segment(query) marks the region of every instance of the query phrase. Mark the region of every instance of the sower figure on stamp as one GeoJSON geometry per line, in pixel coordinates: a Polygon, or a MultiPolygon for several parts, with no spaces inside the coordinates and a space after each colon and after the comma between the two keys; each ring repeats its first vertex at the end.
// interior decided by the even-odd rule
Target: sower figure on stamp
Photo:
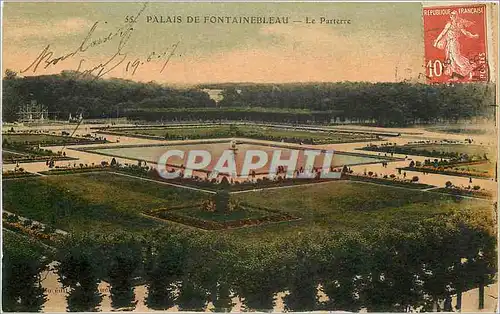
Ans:
{"type": "Polygon", "coordinates": [[[450,15],[450,20],[436,39],[433,44],[437,48],[445,50],[445,74],[449,76],[453,79],[458,79],[456,76],[472,78],[472,72],[476,66],[474,63],[470,62],[468,58],[462,54],[459,40],[462,34],[470,38],[479,38],[479,34],[472,34],[464,28],[471,26],[473,22],[464,19],[458,16],[456,11],[452,11],[450,15]]]}

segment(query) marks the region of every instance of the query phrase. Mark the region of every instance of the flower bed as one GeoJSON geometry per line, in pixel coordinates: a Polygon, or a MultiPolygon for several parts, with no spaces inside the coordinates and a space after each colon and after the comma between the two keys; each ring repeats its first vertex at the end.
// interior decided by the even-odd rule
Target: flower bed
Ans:
{"type": "Polygon", "coordinates": [[[17,215],[5,213],[3,213],[2,223],[4,227],[12,231],[18,232],[24,234],[28,236],[33,237],[48,245],[52,245],[60,239],[61,234],[55,232],[55,229],[46,226],[42,226],[41,224],[27,220],[21,221],[17,215]]]}
{"type": "MultiPolygon", "coordinates": [[[[181,177],[172,179],[165,179],[159,175],[155,169],[147,167],[142,167],[135,165],[126,165],[128,166],[116,165],[111,166],[107,163],[102,163],[104,164],[91,166],[85,165],[78,167],[67,167],[57,168],[46,171],[39,172],[46,175],[73,174],[98,171],[107,171],[127,174],[147,178],[154,180],[176,184],[189,187],[199,188],[211,191],[215,191],[224,186],[230,191],[239,191],[259,189],[275,187],[301,185],[306,184],[326,182],[340,179],[328,179],[314,178],[310,179],[292,178],[285,178],[278,176],[276,180],[271,180],[266,177],[257,179],[254,181],[249,181],[238,182],[240,181],[230,182],[230,178],[220,179],[213,179],[209,180],[198,177],[188,178],[181,177]]],[[[345,179],[343,174],[341,179],[345,179]]]]}
{"type": "Polygon", "coordinates": [[[444,187],[446,188],[441,188],[433,190],[435,192],[445,193],[454,195],[463,196],[468,196],[487,199],[491,199],[493,195],[489,192],[485,190],[479,190],[469,189],[457,187],[444,187]]]}
{"type": "MultiPolygon", "coordinates": [[[[153,217],[158,219],[171,221],[206,230],[217,230],[230,229],[253,226],[271,223],[275,223],[287,221],[292,221],[300,219],[283,212],[245,205],[240,207],[240,211],[248,211],[252,217],[230,220],[220,219],[221,214],[212,213],[214,219],[204,219],[192,212],[192,210],[197,210],[197,207],[190,206],[174,207],[166,209],[165,208],[147,211],[143,214],[146,216],[153,217]],[[255,217],[257,211],[257,215],[262,214],[260,217],[255,217]]],[[[201,204],[199,204],[199,212],[203,211],[201,204]]]]}
{"type": "Polygon", "coordinates": [[[33,173],[22,171],[14,171],[8,170],[10,171],[3,172],[2,175],[2,179],[19,178],[32,177],[37,176],[33,173]]]}
{"type": "Polygon", "coordinates": [[[108,165],[94,165],[96,166],[72,167],[65,167],[57,168],[46,171],[39,172],[39,173],[47,175],[71,174],[90,172],[99,171],[108,171],[114,169],[108,165]]]}
{"type": "Polygon", "coordinates": [[[49,146],[72,145],[76,145],[99,144],[110,143],[104,138],[93,138],[89,136],[79,137],[73,137],[53,134],[35,133],[26,132],[24,133],[9,133],[5,134],[3,141],[3,146],[31,146],[36,145],[49,146]],[[24,138],[25,140],[21,140],[24,138]]]}
{"type": "Polygon", "coordinates": [[[351,175],[346,176],[350,180],[356,181],[369,182],[393,186],[413,188],[414,189],[425,189],[434,187],[433,185],[423,184],[424,183],[419,183],[410,179],[403,180],[395,178],[383,178],[370,176],[356,175],[351,175]]]}
{"type": "Polygon", "coordinates": [[[463,147],[467,147],[468,144],[461,144],[455,143],[453,144],[446,141],[432,144],[428,143],[397,145],[394,143],[388,143],[380,145],[369,145],[360,149],[361,150],[408,155],[424,156],[436,158],[448,158],[453,160],[468,161],[483,161],[487,160],[485,155],[476,153],[476,154],[471,153],[459,152],[463,147]],[[456,151],[439,150],[439,148],[448,148],[453,147],[456,151]],[[429,145],[431,145],[430,149],[423,148],[429,145]]]}
{"type": "Polygon", "coordinates": [[[490,178],[491,176],[487,171],[483,172],[468,171],[456,170],[452,168],[448,168],[440,167],[436,168],[431,166],[424,166],[422,167],[409,167],[399,168],[402,170],[422,172],[456,176],[468,177],[485,178],[490,178]]]}
{"type": "Polygon", "coordinates": [[[3,137],[2,147],[6,152],[11,151],[11,154],[2,161],[5,163],[24,163],[31,162],[46,161],[50,159],[55,160],[76,160],[75,158],[67,157],[62,151],[56,152],[49,149],[42,148],[42,146],[60,146],[90,144],[100,144],[109,142],[104,139],[83,137],[81,138],[46,134],[18,133],[13,134],[9,133],[3,137]]]}
{"type": "Polygon", "coordinates": [[[484,160],[464,162],[433,162],[426,160],[423,164],[419,162],[415,163],[410,163],[409,167],[399,168],[402,170],[416,171],[420,172],[441,174],[445,175],[460,176],[470,177],[485,178],[489,178],[494,175],[487,170],[480,171],[468,170],[464,170],[463,167],[472,166],[477,166],[488,165],[488,162],[484,160]]]}
{"type": "Polygon", "coordinates": [[[186,186],[206,189],[211,191],[215,191],[224,185],[224,180],[229,191],[239,191],[259,189],[273,187],[298,185],[325,182],[333,180],[317,178],[311,179],[289,178],[285,178],[279,177],[275,180],[271,180],[267,178],[260,178],[254,181],[249,181],[251,180],[241,182],[237,181],[231,183],[229,178],[220,180],[214,179],[209,180],[197,177],[189,178],[185,178],[165,179],[160,176],[156,170],[145,167],[141,167],[134,165],[129,166],[122,166],[109,168],[115,171],[135,175],[152,179],[186,186]]]}
{"type": "Polygon", "coordinates": [[[26,156],[22,156],[13,158],[7,158],[2,161],[6,164],[24,163],[39,162],[45,162],[49,160],[60,161],[61,161],[77,160],[77,158],[55,155],[41,156],[32,156],[28,155],[28,156],[24,155],[26,156]]]}

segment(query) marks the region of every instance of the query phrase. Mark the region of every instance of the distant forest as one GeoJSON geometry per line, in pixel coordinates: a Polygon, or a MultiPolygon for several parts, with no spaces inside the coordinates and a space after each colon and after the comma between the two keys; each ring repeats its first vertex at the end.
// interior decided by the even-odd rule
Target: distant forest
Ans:
{"type": "Polygon", "coordinates": [[[124,117],[151,121],[164,120],[255,120],[281,122],[318,123],[327,123],[334,119],[341,121],[348,120],[363,123],[370,123],[383,126],[401,126],[413,124],[455,121],[477,117],[494,118],[495,88],[494,84],[474,84],[435,85],[404,83],[377,83],[355,82],[270,84],[234,83],[201,85],[188,88],[175,88],[151,82],[143,83],[120,79],[93,79],[80,77],[76,72],[66,72],[56,75],[21,77],[7,69],[3,82],[3,121],[16,121],[19,106],[34,100],[44,105],[60,119],[66,119],[69,115],[83,112],[84,118],[124,117]],[[220,89],[223,99],[217,104],[203,89],[220,89]]]}

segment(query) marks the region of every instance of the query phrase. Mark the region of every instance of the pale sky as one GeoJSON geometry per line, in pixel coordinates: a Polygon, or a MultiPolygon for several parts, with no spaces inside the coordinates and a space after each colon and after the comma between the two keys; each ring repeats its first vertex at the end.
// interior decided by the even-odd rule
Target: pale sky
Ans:
{"type": "MultiPolygon", "coordinates": [[[[422,7],[421,3],[148,3],[130,32],[130,39],[122,46],[121,53],[105,66],[106,71],[115,64],[117,66],[103,77],[118,77],[140,81],[156,81],[162,83],[259,82],[356,81],[391,81],[416,78],[423,70],[422,7]],[[289,24],[203,24],[205,16],[289,17],[289,24]],[[182,23],[146,23],[153,18],[181,16],[182,23]],[[319,24],[320,18],[352,20],[350,25],[319,24]],[[187,23],[187,16],[200,16],[202,24],[187,23]],[[178,45],[165,68],[161,71],[176,42],[178,45]],[[305,24],[306,18],[316,20],[317,24],[305,24]],[[154,56],[148,63],[148,57],[154,52],[154,56]]],[[[126,28],[125,17],[136,15],[145,4],[137,3],[12,3],[4,3],[3,20],[3,68],[16,71],[27,70],[23,75],[36,75],[57,73],[66,70],[89,70],[107,61],[118,51],[120,36],[116,34],[108,41],[82,51],[76,51],[95,24],[95,30],[90,35],[87,44],[126,28]],[[76,53],[45,68],[46,61],[75,52],[76,53]],[[35,73],[30,67],[48,46],[35,73]]]]}

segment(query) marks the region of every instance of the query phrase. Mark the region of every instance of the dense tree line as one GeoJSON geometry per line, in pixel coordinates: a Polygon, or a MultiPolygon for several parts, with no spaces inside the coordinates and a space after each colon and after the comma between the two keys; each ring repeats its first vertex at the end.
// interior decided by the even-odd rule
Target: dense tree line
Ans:
{"type": "Polygon", "coordinates": [[[147,109],[152,108],[183,108],[215,106],[214,101],[204,92],[194,89],[177,89],[157,84],[153,82],[143,83],[120,79],[98,80],[86,77],[81,77],[72,72],[63,72],[59,75],[50,75],[19,77],[7,69],[3,82],[3,118],[7,121],[17,120],[16,114],[20,105],[29,103],[32,99],[46,106],[50,112],[54,112],[61,119],[67,119],[70,113],[75,114],[83,112],[84,118],[97,118],[122,116],[125,110],[137,108],[147,109]]]}
{"type": "Polygon", "coordinates": [[[340,82],[342,83],[292,84],[227,84],[202,86],[206,88],[218,88],[222,89],[223,100],[219,103],[221,107],[263,107],[305,109],[320,111],[330,111],[343,112],[337,116],[341,119],[359,120],[359,122],[372,121],[381,125],[399,125],[445,121],[453,121],[480,116],[485,116],[494,119],[494,112],[491,106],[495,104],[495,89],[493,84],[474,84],[436,85],[401,83],[340,82]]]}
{"type": "Polygon", "coordinates": [[[331,112],[317,112],[297,111],[291,110],[287,113],[286,110],[262,110],[262,108],[195,108],[184,110],[166,108],[162,110],[154,110],[136,109],[127,111],[124,115],[133,120],[162,121],[242,121],[265,122],[297,123],[301,124],[312,123],[329,123],[338,114],[331,112]]]}
{"type": "MultiPolygon", "coordinates": [[[[230,234],[200,232],[175,226],[166,226],[160,230],[149,230],[142,235],[125,233],[73,235],[60,244],[55,259],[59,262],[56,268],[61,282],[70,292],[67,298],[69,311],[96,311],[102,298],[98,289],[99,280],[105,280],[111,284],[112,307],[135,307],[134,278],[140,276],[146,284],[148,292],[145,302],[149,308],[162,310],[177,305],[181,311],[203,311],[211,301],[217,311],[229,311],[234,305],[232,298],[238,295],[246,310],[270,311],[275,306],[277,293],[286,292],[284,299],[285,308],[290,311],[327,310],[358,311],[364,307],[369,311],[408,311],[419,308],[431,312],[435,307],[447,311],[455,310],[451,303],[452,295],[458,295],[460,308],[461,292],[477,287],[484,293],[484,286],[492,281],[496,272],[496,238],[490,217],[466,210],[428,220],[425,224],[407,222],[397,227],[378,228],[369,232],[316,232],[268,241],[245,241],[232,239],[230,234]],[[328,297],[327,302],[319,299],[318,288],[328,297]]],[[[7,250],[7,259],[3,262],[10,275],[28,261],[32,261],[30,276],[17,277],[28,284],[22,285],[4,277],[4,304],[8,304],[24,293],[19,287],[37,294],[43,294],[33,282],[36,271],[44,267],[39,258],[13,259],[11,251],[7,250]]]]}
{"type": "Polygon", "coordinates": [[[476,117],[494,117],[495,91],[494,85],[477,83],[448,85],[435,85],[404,83],[377,83],[355,82],[292,84],[217,84],[183,89],[170,87],[152,82],[141,83],[120,79],[99,80],[80,76],[76,72],[66,71],[58,75],[51,75],[20,77],[8,69],[4,75],[3,88],[3,116],[5,121],[15,120],[19,105],[29,103],[32,99],[46,106],[60,118],[66,119],[70,113],[78,113],[83,111],[84,118],[128,117],[132,119],[145,119],[150,121],[169,120],[241,120],[307,123],[328,123],[332,120],[374,124],[388,126],[461,120],[476,117]],[[223,100],[216,104],[202,88],[206,87],[222,89],[223,100]]]}

